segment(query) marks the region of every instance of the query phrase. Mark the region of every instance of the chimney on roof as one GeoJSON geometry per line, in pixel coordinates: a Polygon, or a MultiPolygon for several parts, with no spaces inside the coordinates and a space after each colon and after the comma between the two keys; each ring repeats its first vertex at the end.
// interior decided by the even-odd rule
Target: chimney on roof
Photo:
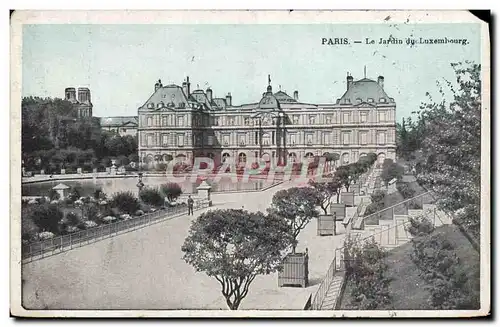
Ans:
{"type": "Polygon", "coordinates": [[[384,77],[382,76],[378,76],[378,83],[383,90],[384,87],[384,77]]]}
{"type": "Polygon", "coordinates": [[[349,90],[352,85],[353,81],[353,77],[349,74],[349,71],[347,74],[347,90],[349,90]]]}
{"type": "Polygon", "coordinates": [[[190,87],[189,76],[187,76],[185,81],[183,82],[182,87],[184,92],[187,98],[188,97],[190,96],[190,87]]]}
{"type": "Polygon", "coordinates": [[[206,89],[206,94],[207,98],[210,103],[212,102],[213,94],[211,89],[210,87],[206,89]]]}
{"type": "Polygon", "coordinates": [[[226,100],[227,106],[232,106],[232,98],[231,93],[228,93],[226,96],[226,100]]]}
{"type": "Polygon", "coordinates": [[[298,97],[298,92],[296,89],[293,94],[293,97],[297,102],[299,98],[298,97]]]}

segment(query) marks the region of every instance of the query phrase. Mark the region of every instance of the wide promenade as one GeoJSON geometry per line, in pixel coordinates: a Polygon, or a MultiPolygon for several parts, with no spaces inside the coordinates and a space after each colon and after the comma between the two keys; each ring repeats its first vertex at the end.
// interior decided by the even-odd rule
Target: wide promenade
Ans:
{"type": "MultiPolygon", "coordinates": [[[[181,247],[188,232],[191,222],[196,216],[181,215],[177,218],[114,237],[83,247],[23,265],[22,275],[24,280],[23,295],[25,308],[37,309],[227,309],[218,282],[202,273],[198,273],[189,265],[183,261],[181,247]]],[[[243,301],[239,309],[302,309],[309,296],[317,289],[333,257],[334,248],[339,247],[345,235],[343,227],[339,223],[338,230],[341,235],[320,237],[316,235],[316,222],[314,219],[300,235],[298,251],[304,251],[307,246],[310,255],[309,270],[310,287],[304,288],[279,288],[277,284],[277,274],[257,277],[251,286],[248,296],[243,301]]],[[[252,211],[264,211],[269,206],[273,194],[280,189],[296,186],[297,182],[289,181],[261,192],[213,194],[213,208],[241,208],[252,211]]],[[[207,208],[194,213],[197,215],[212,208],[207,208]]],[[[355,209],[348,208],[348,214],[353,215],[355,209]]]]}

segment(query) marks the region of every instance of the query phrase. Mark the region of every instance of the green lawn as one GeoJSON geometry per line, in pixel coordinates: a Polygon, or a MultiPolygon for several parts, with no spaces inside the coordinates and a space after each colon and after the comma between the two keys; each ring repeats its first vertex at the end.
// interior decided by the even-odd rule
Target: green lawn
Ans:
{"type": "MultiPolygon", "coordinates": [[[[392,299],[391,305],[385,306],[378,309],[383,310],[429,310],[433,309],[427,302],[429,294],[425,287],[426,283],[419,275],[420,269],[411,261],[410,254],[413,252],[412,243],[410,242],[390,251],[386,260],[389,266],[388,275],[391,279],[389,289],[392,299]]],[[[445,225],[436,229],[433,233],[440,233],[442,237],[450,241],[455,248],[455,252],[460,259],[461,265],[467,274],[469,283],[477,282],[479,274],[480,260],[479,253],[475,251],[465,236],[453,225],[445,225]]],[[[349,309],[352,299],[350,295],[352,288],[351,284],[347,282],[346,288],[343,296],[341,300],[340,309],[349,309]]]]}

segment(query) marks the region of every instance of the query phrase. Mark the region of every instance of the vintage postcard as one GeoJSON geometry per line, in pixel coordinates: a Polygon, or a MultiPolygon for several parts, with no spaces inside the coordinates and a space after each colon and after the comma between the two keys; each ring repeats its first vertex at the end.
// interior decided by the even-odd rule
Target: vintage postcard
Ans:
{"type": "Polygon", "coordinates": [[[15,11],[11,18],[11,314],[22,317],[483,317],[490,313],[490,37],[487,23],[466,11],[15,11]]]}

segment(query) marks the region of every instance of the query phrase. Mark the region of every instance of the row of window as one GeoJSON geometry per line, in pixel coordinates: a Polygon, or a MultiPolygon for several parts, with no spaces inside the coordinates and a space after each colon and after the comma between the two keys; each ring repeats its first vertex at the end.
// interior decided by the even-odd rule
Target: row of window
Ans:
{"type": "MultiPolygon", "coordinates": [[[[248,135],[243,133],[236,134],[236,144],[232,143],[230,134],[220,134],[221,145],[226,146],[232,145],[245,146],[252,143],[259,146],[261,141],[263,146],[276,145],[276,134],[274,132],[261,134],[257,131],[251,141],[249,140],[248,135]]],[[[141,146],[147,147],[150,146],[185,146],[185,133],[167,134],[161,134],[161,141],[156,139],[156,134],[150,133],[141,138],[141,146]]],[[[306,133],[302,144],[311,145],[320,144],[324,145],[339,144],[339,137],[337,133],[323,133],[321,138],[318,141],[313,133],[306,133]]],[[[207,143],[203,144],[203,136],[198,134],[193,137],[194,142],[193,146],[202,146],[204,145],[213,146],[215,138],[212,134],[205,138],[207,143]]],[[[350,145],[355,144],[352,132],[341,132],[341,145],[350,145]]],[[[388,143],[387,139],[388,135],[386,131],[376,131],[376,143],[381,145],[388,143]]],[[[373,141],[369,142],[368,131],[360,131],[357,144],[362,145],[372,144],[373,141]]],[[[287,145],[292,146],[300,144],[298,134],[289,134],[287,145]]]]}
{"type": "MultiPolygon", "coordinates": [[[[277,118],[264,118],[264,119],[239,116],[222,116],[220,117],[213,117],[211,123],[216,126],[243,126],[276,125],[277,121],[277,118]]],[[[172,115],[153,115],[147,117],[145,122],[147,127],[158,126],[184,126],[187,121],[185,115],[176,116],[172,115]]],[[[310,114],[308,115],[289,115],[287,124],[301,125],[305,124],[309,125],[324,124],[330,124],[334,123],[334,115],[324,115],[324,121],[320,121],[318,115],[314,114],[310,114]]],[[[193,126],[204,126],[208,125],[208,116],[201,117],[196,115],[193,119],[193,126]]],[[[387,111],[377,111],[377,122],[386,122],[391,121],[387,111]]],[[[342,123],[355,123],[351,113],[345,112],[342,116],[342,123]]],[[[360,112],[358,123],[365,123],[369,121],[369,116],[368,112],[360,112]]]]}

